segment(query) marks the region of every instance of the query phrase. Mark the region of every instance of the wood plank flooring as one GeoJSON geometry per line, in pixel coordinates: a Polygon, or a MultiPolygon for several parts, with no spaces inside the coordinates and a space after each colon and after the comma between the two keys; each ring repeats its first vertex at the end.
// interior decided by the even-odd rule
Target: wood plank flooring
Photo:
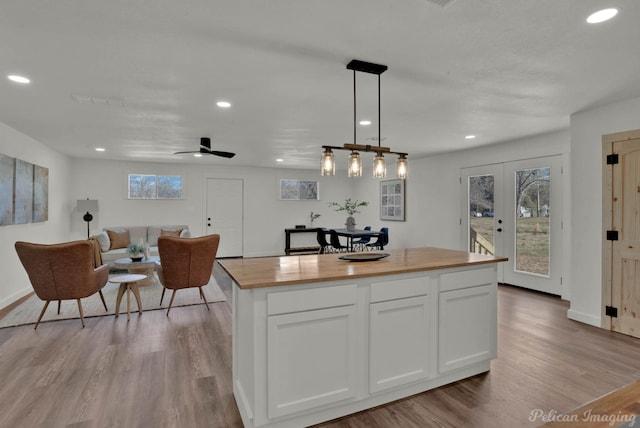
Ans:
{"type": "MultiPolygon", "coordinates": [[[[173,308],[168,319],[163,311],[144,312],[142,316],[134,314],[128,324],[125,317],[89,318],[83,330],[78,320],[41,324],[35,332],[31,326],[0,329],[0,427],[241,427],[242,423],[233,398],[231,380],[231,282],[222,269],[216,266],[215,277],[228,298],[227,302],[212,304],[210,313],[203,307],[173,308]]],[[[492,362],[490,372],[402,400],[322,424],[317,428],[378,427],[515,427],[538,426],[548,421],[532,417],[532,411],[564,413],[626,385],[640,378],[640,340],[575,322],[566,318],[567,303],[557,298],[502,285],[499,289],[498,359],[492,362]]]]}

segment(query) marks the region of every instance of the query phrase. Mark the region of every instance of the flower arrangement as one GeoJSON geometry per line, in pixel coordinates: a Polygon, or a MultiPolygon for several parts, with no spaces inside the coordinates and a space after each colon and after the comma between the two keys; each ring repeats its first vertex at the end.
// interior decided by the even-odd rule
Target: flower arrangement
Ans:
{"type": "Polygon", "coordinates": [[[357,200],[353,201],[351,198],[347,198],[342,204],[335,202],[329,202],[329,206],[335,209],[335,211],[345,211],[351,216],[356,213],[360,212],[358,209],[359,207],[368,206],[369,202],[363,201],[361,202],[357,200]]]}

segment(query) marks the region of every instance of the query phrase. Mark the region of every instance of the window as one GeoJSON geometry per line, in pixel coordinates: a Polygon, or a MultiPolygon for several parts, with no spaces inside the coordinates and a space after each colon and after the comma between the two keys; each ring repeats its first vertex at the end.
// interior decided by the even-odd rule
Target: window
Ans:
{"type": "Polygon", "coordinates": [[[182,199],[182,176],[166,176],[143,174],[128,174],[128,199],[182,199]]]}
{"type": "Polygon", "coordinates": [[[318,187],[318,181],[289,180],[285,179],[280,179],[280,200],[319,200],[318,187]]]}

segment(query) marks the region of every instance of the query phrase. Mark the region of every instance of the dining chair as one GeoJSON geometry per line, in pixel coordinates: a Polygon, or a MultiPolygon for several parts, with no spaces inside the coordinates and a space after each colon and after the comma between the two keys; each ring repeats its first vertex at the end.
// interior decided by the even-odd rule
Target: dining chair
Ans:
{"type": "Polygon", "coordinates": [[[373,242],[365,245],[368,250],[380,249],[378,250],[383,250],[384,246],[388,245],[389,240],[388,229],[387,227],[384,227],[379,230],[383,233],[377,237],[376,241],[373,242]]]}
{"type": "Polygon", "coordinates": [[[349,251],[349,247],[345,245],[343,245],[340,241],[339,236],[335,230],[331,230],[330,233],[330,238],[331,246],[333,250],[333,252],[347,252],[349,251]]]}
{"type": "Polygon", "coordinates": [[[85,240],[54,244],[39,244],[19,241],[15,243],[15,248],[19,258],[27,273],[30,281],[38,298],[46,302],[33,329],[37,328],[48,306],[51,301],[58,301],[58,315],[60,311],[60,301],[65,300],[76,300],[82,325],[85,327],[81,298],[86,298],[98,292],[106,311],[108,311],[101,289],[108,283],[109,267],[106,263],[96,267],[95,262],[94,247],[90,241],[85,240]]]}
{"type": "MultiPolygon", "coordinates": [[[[369,243],[371,239],[371,236],[364,236],[359,239],[352,242],[352,247],[358,251],[362,251],[365,249],[365,245],[369,243]]],[[[365,226],[364,229],[366,231],[371,231],[371,226],[365,226]]]]}
{"type": "Polygon", "coordinates": [[[166,289],[173,289],[167,313],[168,317],[177,289],[193,288],[199,288],[201,298],[209,311],[209,306],[203,291],[202,287],[208,284],[211,279],[214,264],[221,235],[214,234],[195,238],[185,238],[162,236],[158,237],[158,249],[160,261],[156,267],[159,279],[163,287],[160,303],[162,302],[166,289]]]}
{"type": "Polygon", "coordinates": [[[319,228],[317,232],[317,241],[319,245],[319,254],[323,254],[327,253],[332,252],[332,248],[330,243],[327,241],[326,236],[329,232],[330,233],[329,229],[323,228],[319,228]]]}

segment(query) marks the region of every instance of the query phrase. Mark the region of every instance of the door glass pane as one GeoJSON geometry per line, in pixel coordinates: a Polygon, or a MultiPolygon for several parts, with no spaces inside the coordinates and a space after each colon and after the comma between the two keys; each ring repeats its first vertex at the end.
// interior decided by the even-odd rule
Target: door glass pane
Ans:
{"type": "Polygon", "coordinates": [[[482,254],[488,254],[493,255],[495,246],[494,235],[494,175],[482,175],[468,178],[468,185],[469,193],[468,198],[469,220],[469,246],[470,252],[482,254]]]}
{"type": "Polygon", "coordinates": [[[516,170],[515,175],[516,226],[515,243],[515,270],[520,272],[546,276],[550,275],[550,221],[550,167],[516,170]]]}

